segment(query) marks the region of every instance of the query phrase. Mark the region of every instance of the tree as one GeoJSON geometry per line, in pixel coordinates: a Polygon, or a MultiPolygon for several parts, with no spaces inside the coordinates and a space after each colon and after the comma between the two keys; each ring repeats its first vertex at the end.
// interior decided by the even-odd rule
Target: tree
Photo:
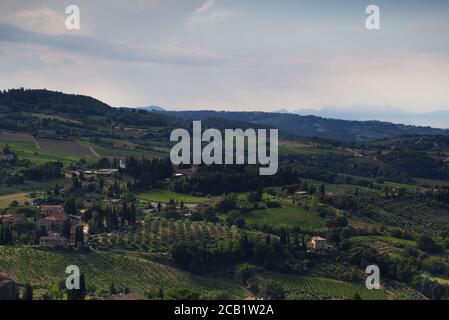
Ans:
{"type": "Polygon", "coordinates": [[[218,207],[219,210],[223,212],[227,212],[236,208],[237,206],[237,199],[236,195],[232,194],[231,195],[227,195],[223,197],[223,199],[219,202],[218,207]]]}
{"type": "Polygon", "coordinates": [[[270,300],[281,300],[285,298],[285,292],[282,286],[278,283],[272,280],[267,280],[262,283],[260,291],[261,296],[265,299],[270,300]]]}
{"type": "Polygon", "coordinates": [[[77,226],[75,230],[75,246],[81,249],[85,248],[84,247],[84,238],[83,227],[81,226],[77,226]]]}
{"type": "Polygon", "coordinates": [[[61,235],[67,239],[70,239],[71,231],[71,225],[69,221],[64,221],[61,227],[61,235]]]}
{"type": "Polygon", "coordinates": [[[246,264],[241,264],[236,267],[235,276],[236,280],[240,282],[242,285],[247,286],[248,284],[248,280],[250,279],[255,275],[256,271],[256,267],[253,265],[248,264],[244,263],[246,264]]]}
{"type": "Polygon", "coordinates": [[[22,298],[22,300],[33,300],[33,290],[32,286],[28,283],[26,283],[24,287],[24,292],[22,298]]]}
{"type": "Polygon", "coordinates": [[[64,209],[66,213],[70,215],[74,215],[77,213],[76,202],[75,198],[73,197],[71,197],[67,199],[64,204],[64,209]]]}
{"type": "Polygon", "coordinates": [[[200,296],[200,295],[199,291],[192,288],[171,288],[166,291],[165,298],[169,300],[199,300],[200,296]]]}
{"type": "Polygon", "coordinates": [[[109,291],[111,295],[116,295],[117,293],[117,289],[116,289],[114,281],[112,281],[109,286],[109,291]]]}
{"type": "Polygon", "coordinates": [[[352,300],[362,300],[362,298],[358,292],[356,292],[353,297],[352,300]]]}
{"type": "Polygon", "coordinates": [[[427,235],[423,235],[423,236],[419,238],[417,244],[418,244],[418,248],[426,252],[431,253],[438,253],[442,251],[442,247],[440,244],[436,243],[434,239],[431,237],[427,235]]]}
{"type": "Polygon", "coordinates": [[[85,299],[87,292],[84,274],[81,274],[79,279],[80,285],[79,289],[74,289],[68,290],[68,299],[71,300],[85,300],[85,299]]]}
{"type": "Polygon", "coordinates": [[[217,222],[218,220],[217,215],[216,217],[215,211],[213,207],[206,207],[203,211],[202,209],[201,215],[204,221],[211,222],[217,222]]]}
{"type": "Polygon", "coordinates": [[[53,193],[55,196],[59,196],[60,194],[60,188],[58,184],[57,183],[54,187],[53,193]]]}
{"type": "Polygon", "coordinates": [[[324,197],[326,192],[326,189],[324,184],[321,184],[320,187],[319,191],[320,195],[320,196],[324,197]]]}

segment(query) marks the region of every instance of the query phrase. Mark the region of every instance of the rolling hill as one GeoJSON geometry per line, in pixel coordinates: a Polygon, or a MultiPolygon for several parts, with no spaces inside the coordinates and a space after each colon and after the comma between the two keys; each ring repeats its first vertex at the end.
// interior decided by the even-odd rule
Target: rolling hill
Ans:
{"type": "Polygon", "coordinates": [[[66,140],[77,140],[88,137],[113,139],[125,137],[134,141],[150,140],[167,142],[170,129],[177,127],[188,127],[191,120],[203,120],[205,126],[222,129],[227,128],[279,128],[281,134],[299,137],[320,138],[344,141],[363,141],[397,137],[408,135],[449,135],[449,130],[413,126],[376,121],[351,121],[330,119],[313,116],[301,116],[296,114],[255,112],[193,111],[160,111],[159,108],[150,107],[150,113],[146,109],[114,108],[96,99],[87,96],[68,94],[46,90],[37,90],[14,89],[0,92],[0,129],[13,131],[30,133],[34,136],[42,138],[54,138],[66,140]]]}
{"type": "Polygon", "coordinates": [[[344,141],[362,141],[389,138],[407,135],[449,135],[449,130],[431,128],[414,126],[377,121],[351,121],[323,118],[315,116],[301,116],[296,114],[280,113],[252,112],[234,112],[212,111],[184,111],[178,112],[170,111],[163,113],[172,116],[192,120],[198,120],[223,119],[229,121],[243,121],[258,126],[266,126],[280,129],[281,133],[299,137],[320,138],[344,141]]]}

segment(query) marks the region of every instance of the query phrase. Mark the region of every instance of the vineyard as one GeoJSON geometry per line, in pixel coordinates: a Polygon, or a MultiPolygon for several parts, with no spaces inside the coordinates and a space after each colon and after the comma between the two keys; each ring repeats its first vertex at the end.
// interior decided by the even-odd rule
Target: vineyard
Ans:
{"type": "Polygon", "coordinates": [[[99,235],[94,238],[94,244],[98,245],[111,247],[119,249],[138,250],[155,253],[160,252],[166,252],[171,245],[178,241],[198,241],[210,244],[218,240],[231,239],[238,239],[241,231],[235,226],[229,227],[223,224],[204,222],[194,222],[187,220],[170,220],[163,218],[147,218],[143,226],[127,233],[120,233],[103,235],[99,235]]]}
{"type": "Polygon", "coordinates": [[[357,242],[361,242],[373,248],[382,255],[393,254],[401,251],[401,248],[407,247],[411,247],[416,248],[416,241],[396,238],[388,236],[356,236],[351,238],[352,241],[357,242]]]}
{"type": "Polygon", "coordinates": [[[66,267],[70,265],[77,265],[85,276],[88,289],[108,289],[112,281],[118,288],[128,288],[133,292],[143,294],[147,291],[162,288],[166,289],[180,287],[194,288],[204,293],[214,289],[225,290],[237,298],[244,296],[242,289],[234,285],[192,275],[164,265],[158,264],[148,260],[141,259],[109,253],[81,253],[51,252],[29,247],[0,247],[0,271],[16,275],[21,283],[30,282],[33,286],[44,288],[51,284],[57,283],[68,276],[65,272],[66,267]]]}
{"type": "Polygon", "coordinates": [[[262,281],[270,279],[276,281],[283,287],[287,294],[299,295],[314,299],[352,299],[357,293],[364,300],[383,300],[388,298],[388,297],[384,290],[368,290],[363,284],[353,283],[342,281],[325,278],[305,276],[304,277],[273,274],[269,274],[260,279],[262,281]]]}
{"type": "Polygon", "coordinates": [[[388,282],[388,290],[389,294],[391,294],[394,300],[427,300],[427,299],[424,295],[412,288],[407,286],[407,285],[396,282],[390,281],[392,282],[388,282]]]}
{"type": "Polygon", "coordinates": [[[420,233],[425,233],[431,231],[438,231],[447,230],[449,227],[449,206],[446,204],[428,199],[423,199],[410,194],[409,196],[405,196],[386,199],[385,198],[371,199],[365,200],[369,202],[374,201],[379,208],[376,212],[376,220],[384,224],[396,226],[414,231],[420,233]]]}

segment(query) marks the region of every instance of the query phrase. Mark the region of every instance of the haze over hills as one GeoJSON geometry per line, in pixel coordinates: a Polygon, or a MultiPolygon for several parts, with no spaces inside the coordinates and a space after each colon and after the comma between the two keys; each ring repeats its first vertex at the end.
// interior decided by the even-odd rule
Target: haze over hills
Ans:
{"type": "Polygon", "coordinates": [[[319,109],[307,108],[302,108],[291,111],[284,109],[277,110],[275,113],[287,113],[298,114],[304,116],[310,115],[334,119],[363,121],[374,120],[420,126],[430,126],[436,128],[449,128],[449,110],[443,110],[420,113],[409,112],[389,106],[374,106],[362,104],[358,104],[350,107],[326,106],[319,109]]]}
{"type": "Polygon", "coordinates": [[[166,128],[165,137],[170,128],[182,126],[187,127],[191,120],[204,120],[204,126],[220,128],[279,128],[281,134],[299,137],[330,139],[344,141],[363,141],[411,135],[449,135],[449,130],[438,129],[375,121],[354,121],[330,119],[314,116],[303,116],[295,114],[258,112],[189,111],[161,111],[161,107],[148,107],[144,109],[122,108],[114,108],[94,98],[78,95],[72,95],[46,90],[32,90],[16,89],[0,93],[0,129],[18,131],[26,131],[34,134],[38,132],[48,132],[48,128],[51,124],[56,130],[50,134],[70,137],[87,135],[92,136],[106,136],[112,134],[98,128],[108,126],[139,127],[148,127],[156,126],[166,128]],[[52,115],[43,121],[42,114],[52,115]]]}
{"type": "Polygon", "coordinates": [[[191,120],[205,120],[218,118],[236,121],[243,121],[258,125],[268,126],[279,129],[281,133],[304,137],[314,137],[346,141],[356,141],[371,140],[395,137],[407,135],[433,135],[437,134],[448,135],[449,130],[390,123],[391,122],[371,121],[355,121],[332,119],[315,116],[303,116],[295,114],[283,113],[251,112],[198,111],[171,111],[163,113],[171,116],[191,120]]]}
{"type": "Polygon", "coordinates": [[[135,109],[148,111],[151,112],[162,112],[167,110],[159,106],[148,106],[146,107],[136,107],[135,109]]]}

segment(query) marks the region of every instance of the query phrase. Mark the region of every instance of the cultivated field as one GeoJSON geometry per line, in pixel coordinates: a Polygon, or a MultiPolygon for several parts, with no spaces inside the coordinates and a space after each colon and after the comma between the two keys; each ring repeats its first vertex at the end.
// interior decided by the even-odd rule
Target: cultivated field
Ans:
{"type": "Polygon", "coordinates": [[[70,265],[77,265],[85,276],[87,287],[107,290],[112,282],[119,288],[128,288],[133,292],[143,294],[147,291],[152,290],[175,288],[179,287],[186,288],[195,288],[205,293],[214,289],[225,289],[237,298],[244,296],[244,291],[239,286],[192,275],[173,268],[146,260],[127,256],[123,256],[112,253],[81,253],[51,252],[29,247],[0,247],[0,271],[16,275],[21,283],[29,282],[36,287],[45,287],[66,279],[65,268],[70,265]]]}
{"type": "Polygon", "coordinates": [[[167,151],[161,151],[161,148],[147,149],[140,148],[139,146],[125,140],[114,140],[108,141],[108,144],[93,143],[85,139],[86,140],[80,141],[85,145],[92,148],[100,157],[113,158],[120,158],[133,156],[138,157],[154,158],[155,157],[167,156],[167,151]]]}
{"type": "Polygon", "coordinates": [[[324,226],[324,220],[316,214],[309,212],[303,208],[287,203],[283,203],[283,207],[279,208],[270,208],[262,210],[255,210],[248,214],[245,218],[249,225],[261,227],[265,226],[278,227],[287,226],[292,227],[297,226],[306,229],[318,229],[324,226]]]}
{"type": "Polygon", "coordinates": [[[144,225],[143,230],[138,229],[134,232],[126,234],[100,235],[95,237],[95,244],[110,246],[119,249],[137,250],[145,252],[156,253],[166,252],[173,243],[180,241],[200,241],[209,244],[213,244],[216,240],[233,239],[238,239],[240,236],[240,230],[234,226],[228,227],[224,225],[204,222],[194,222],[186,220],[180,220],[176,221],[163,218],[147,218],[144,225]]]}
{"type": "Polygon", "coordinates": [[[32,136],[28,134],[24,133],[17,133],[5,132],[1,132],[0,135],[0,142],[32,142],[34,141],[32,136]]]}
{"type": "Polygon", "coordinates": [[[47,152],[56,153],[54,154],[60,153],[66,155],[71,155],[76,156],[82,158],[95,157],[95,155],[90,148],[77,142],[71,141],[56,140],[42,139],[36,139],[37,143],[40,149],[47,152]]]}
{"type": "Polygon", "coordinates": [[[168,203],[172,199],[177,202],[192,203],[201,203],[210,200],[209,198],[205,197],[200,197],[183,194],[177,193],[169,190],[161,189],[155,189],[148,192],[137,194],[137,198],[141,200],[157,202],[168,203]]]}
{"type": "Polygon", "coordinates": [[[388,298],[387,294],[383,289],[379,290],[369,290],[362,284],[335,280],[326,278],[305,276],[295,276],[275,274],[269,274],[262,277],[262,281],[269,279],[276,281],[281,285],[288,294],[303,295],[308,298],[321,299],[352,299],[357,293],[363,300],[384,300],[388,298]]]}

